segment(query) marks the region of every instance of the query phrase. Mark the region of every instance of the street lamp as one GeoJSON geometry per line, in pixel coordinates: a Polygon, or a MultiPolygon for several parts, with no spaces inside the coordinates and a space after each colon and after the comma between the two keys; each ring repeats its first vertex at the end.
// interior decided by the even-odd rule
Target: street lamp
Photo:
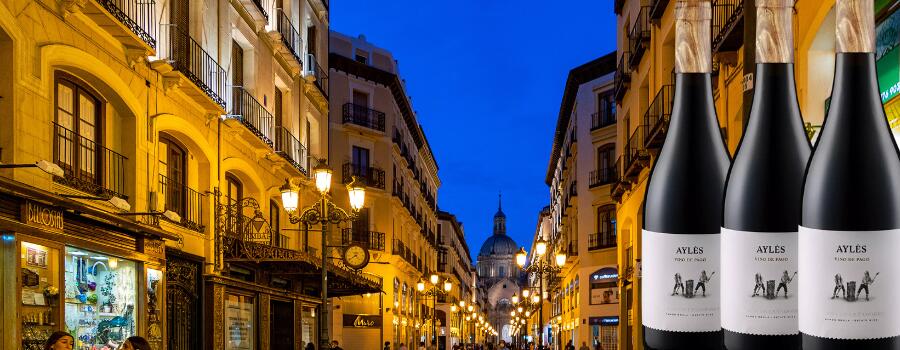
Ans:
{"type": "MultiPolygon", "coordinates": [[[[539,313],[538,326],[539,324],[538,341],[538,346],[543,345],[543,308],[541,303],[544,296],[543,283],[545,275],[548,278],[560,272],[565,263],[567,258],[565,254],[560,251],[556,253],[554,261],[555,264],[551,264],[545,257],[547,253],[547,242],[542,238],[536,241],[534,255],[526,268],[525,264],[527,257],[527,253],[522,246],[516,256],[516,260],[518,264],[525,272],[537,275],[539,282],[537,291],[532,298],[532,302],[538,303],[539,313]]],[[[525,288],[522,292],[522,296],[527,299],[529,291],[525,288]]]]}
{"type": "MultiPolygon", "coordinates": [[[[452,289],[452,283],[449,279],[445,278],[441,289],[437,288],[440,286],[440,276],[436,274],[431,274],[429,277],[430,287],[426,293],[426,283],[423,279],[417,283],[416,287],[419,292],[424,294],[426,297],[430,297],[432,301],[432,311],[431,313],[432,335],[431,339],[435,344],[437,340],[436,331],[436,307],[437,297],[440,295],[449,293],[452,289]]],[[[465,303],[460,300],[461,307],[465,303]]],[[[456,305],[452,305],[452,309],[455,309],[456,305]]]]}
{"type": "Polygon", "coordinates": [[[313,169],[314,182],[320,197],[317,203],[299,211],[299,190],[288,180],[280,189],[283,207],[288,214],[292,224],[303,223],[307,228],[316,225],[321,225],[322,238],[321,243],[322,264],[321,271],[321,308],[319,322],[320,334],[319,338],[320,348],[325,348],[329,346],[328,323],[326,315],[328,299],[327,272],[327,241],[329,224],[337,225],[345,222],[349,222],[356,219],[365,202],[365,186],[357,177],[353,177],[347,188],[351,211],[345,211],[332,202],[329,194],[333,171],[322,158],[313,169]]]}

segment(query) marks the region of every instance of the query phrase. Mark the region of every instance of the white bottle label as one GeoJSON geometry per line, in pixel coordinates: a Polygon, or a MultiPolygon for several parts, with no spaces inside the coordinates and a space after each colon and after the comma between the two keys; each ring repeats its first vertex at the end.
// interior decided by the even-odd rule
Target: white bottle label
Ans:
{"type": "Polygon", "coordinates": [[[756,335],[789,335],[798,333],[797,314],[798,277],[797,256],[797,232],[752,232],[738,231],[722,228],[722,235],[722,328],[735,332],[756,335]]]}
{"type": "Polygon", "coordinates": [[[721,290],[719,280],[721,275],[719,271],[720,241],[720,234],[668,234],[642,230],[642,325],[653,329],[678,332],[709,332],[721,330],[719,309],[721,290]]]}
{"type": "Polygon", "coordinates": [[[874,339],[900,336],[900,313],[896,299],[900,292],[900,241],[900,230],[868,231],[832,231],[801,227],[799,231],[799,275],[801,279],[799,285],[799,329],[802,333],[824,338],[839,339],[874,339]]]}

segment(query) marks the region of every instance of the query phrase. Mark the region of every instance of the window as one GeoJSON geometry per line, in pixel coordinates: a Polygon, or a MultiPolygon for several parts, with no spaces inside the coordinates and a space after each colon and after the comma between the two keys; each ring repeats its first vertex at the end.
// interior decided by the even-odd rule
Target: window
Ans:
{"type": "Polygon", "coordinates": [[[589,236],[589,250],[614,247],[616,245],[615,224],[615,205],[605,205],[596,208],[596,229],[594,233],[589,236]]]}
{"type": "MultiPolygon", "coordinates": [[[[282,91],[276,87],[274,95],[274,121],[276,129],[282,127],[283,123],[283,98],[282,91]]],[[[281,135],[279,133],[275,135],[281,135]]]]}
{"type": "Polygon", "coordinates": [[[179,214],[179,215],[186,218],[186,188],[184,184],[186,183],[186,165],[187,153],[181,145],[173,139],[165,135],[160,135],[158,156],[159,162],[160,192],[162,190],[165,201],[165,210],[169,210],[179,214]]]}
{"type": "Polygon", "coordinates": [[[356,50],[355,59],[356,61],[367,65],[369,56],[368,52],[358,49],[356,50]]]}
{"type": "Polygon", "coordinates": [[[99,174],[102,159],[100,154],[102,149],[101,120],[103,110],[101,101],[94,92],[83,83],[73,77],[63,73],[58,73],[56,83],[56,95],[55,158],[56,162],[65,172],[66,178],[72,178],[88,184],[101,185],[101,178],[99,174]]]}
{"type": "Polygon", "coordinates": [[[234,69],[232,75],[232,85],[243,88],[244,82],[243,65],[244,67],[244,52],[238,42],[233,40],[232,43],[232,57],[231,62],[234,69]]]}
{"type": "MultiPolygon", "coordinates": [[[[308,42],[307,52],[315,57],[316,55],[316,41],[317,31],[315,26],[309,26],[307,29],[307,44],[308,42]]],[[[310,69],[314,69],[316,67],[310,67],[310,69]]]]}
{"type": "Polygon", "coordinates": [[[275,246],[284,248],[287,247],[287,237],[282,236],[280,230],[280,208],[275,200],[271,200],[269,209],[270,213],[270,225],[272,236],[272,242],[275,246]]]}
{"type": "Polygon", "coordinates": [[[368,94],[357,90],[353,90],[352,96],[353,104],[356,106],[368,107],[368,94]]]}
{"type": "Polygon", "coordinates": [[[615,155],[615,151],[614,144],[610,143],[611,144],[606,144],[597,148],[597,166],[599,178],[598,179],[600,184],[607,184],[611,182],[613,178],[615,155]]]}
{"type": "Polygon", "coordinates": [[[240,206],[240,201],[243,196],[241,183],[233,174],[226,174],[225,181],[226,179],[225,194],[224,192],[227,209],[227,225],[226,232],[233,234],[239,234],[240,228],[242,213],[240,206]]]}
{"type": "Polygon", "coordinates": [[[369,151],[368,149],[356,146],[352,146],[352,160],[353,174],[361,177],[365,177],[369,166],[369,151]]]}
{"type": "Polygon", "coordinates": [[[498,277],[502,278],[506,277],[506,267],[504,266],[499,266],[498,269],[498,277]]]}

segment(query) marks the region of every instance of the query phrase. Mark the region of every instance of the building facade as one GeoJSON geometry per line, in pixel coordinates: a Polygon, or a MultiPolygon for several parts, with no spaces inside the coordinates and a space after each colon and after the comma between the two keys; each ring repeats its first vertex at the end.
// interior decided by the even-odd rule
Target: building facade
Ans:
{"type": "MultiPolygon", "coordinates": [[[[301,208],[318,202],[310,176],[310,158],[328,158],[328,2],[319,0],[244,1],[37,1],[0,1],[0,121],[0,171],[2,251],[2,349],[35,348],[53,330],[73,331],[77,348],[94,344],[119,344],[129,335],[145,336],[155,349],[298,349],[336,336],[317,325],[326,312],[320,301],[322,256],[320,236],[290,221],[294,214],[283,209],[279,189],[287,180],[299,187],[301,208]]],[[[328,260],[330,297],[380,292],[381,283],[328,260]]]]}
{"type": "MultiPolygon", "coordinates": [[[[440,186],[437,164],[404,87],[397,62],[389,51],[367,42],[363,36],[353,38],[333,31],[330,35],[330,100],[331,104],[330,123],[329,158],[337,165],[336,177],[346,184],[356,175],[367,187],[367,203],[362,216],[343,232],[346,243],[358,243],[367,247],[371,255],[371,262],[363,271],[364,275],[380,279],[385,287],[384,293],[370,297],[344,298],[335,314],[374,315],[380,317],[384,330],[372,328],[362,329],[346,323],[335,326],[344,332],[345,348],[374,348],[386,341],[396,345],[403,343],[409,346],[432,338],[431,316],[434,311],[433,297],[425,294],[432,290],[430,282],[426,291],[417,291],[418,282],[429,279],[438,269],[438,226],[437,191],[440,186]]],[[[348,196],[336,195],[339,200],[348,196]]]]}
{"type": "Polygon", "coordinates": [[[438,298],[437,318],[438,350],[452,349],[456,344],[471,343],[474,331],[464,320],[465,306],[473,301],[478,292],[474,289],[474,271],[470,251],[466,242],[462,223],[457,220],[455,215],[445,211],[438,211],[438,242],[437,273],[442,275],[449,279],[454,287],[459,286],[459,288],[453,288],[449,293],[438,298]]]}
{"type": "MultiPolygon", "coordinates": [[[[642,211],[647,179],[666,134],[674,93],[674,0],[656,0],[648,2],[632,0],[616,0],[613,8],[617,16],[617,67],[615,81],[615,95],[618,111],[616,161],[617,180],[610,193],[617,202],[616,213],[619,265],[622,269],[619,286],[624,301],[621,305],[620,340],[623,349],[642,349],[640,297],[641,289],[640,278],[642,211]]],[[[755,38],[755,5],[751,2],[721,0],[712,2],[711,41],[713,56],[713,93],[720,126],[729,151],[733,153],[740,141],[749,111],[753,92],[753,75],[755,68],[755,42],[745,38],[755,38]]],[[[827,111],[834,71],[834,1],[798,0],[795,5],[794,36],[795,77],[798,99],[809,137],[814,141],[827,111]]],[[[877,0],[875,4],[877,41],[877,60],[880,89],[889,121],[896,137],[900,132],[900,101],[897,97],[900,74],[900,50],[898,45],[900,18],[897,0],[877,0]]]]}
{"type": "Polygon", "coordinates": [[[617,330],[619,307],[619,292],[616,286],[618,276],[615,202],[610,195],[610,187],[616,181],[615,164],[615,151],[617,144],[617,113],[614,95],[615,53],[610,53],[573,69],[569,73],[563,94],[545,183],[550,187],[550,205],[540,214],[534,242],[540,239],[546,240],[551,248],[545,257],[553,264],[551,253],[563,252],[568,258],[557,278],[546,278],[545,285],[547,309],[542,320],[537,320],[533,323],[543,327],[543,342],[561,347],[570,342],[576,346],[601,344],[605,348],[614,348],[618,345],[617,330]]]}

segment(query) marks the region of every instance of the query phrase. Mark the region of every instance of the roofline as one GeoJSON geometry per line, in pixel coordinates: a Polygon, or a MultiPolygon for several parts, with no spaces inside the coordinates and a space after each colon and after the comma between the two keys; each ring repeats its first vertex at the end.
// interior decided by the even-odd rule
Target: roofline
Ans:
{"type": "Polygon", "coordinates": [[[614,51],[609,53],[570,70],[568,75],[563,94],[558,117],[545,182],[548,186],[552,184],[552,180],[556,163],[559,157],[562,142],[565,135],[578,89],[580,85],[610,73],[614,73],[616,68],[616,52],[614,51]]]}

